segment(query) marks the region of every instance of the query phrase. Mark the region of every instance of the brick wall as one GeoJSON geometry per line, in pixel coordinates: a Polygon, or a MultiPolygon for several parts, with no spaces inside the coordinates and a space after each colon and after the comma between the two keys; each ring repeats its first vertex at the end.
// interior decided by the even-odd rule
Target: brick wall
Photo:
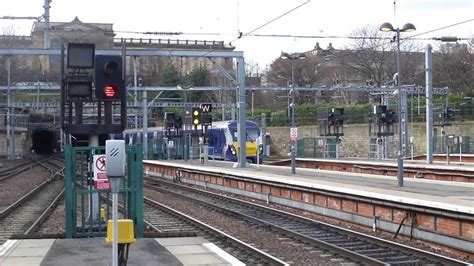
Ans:
{"type": "MultiPolygon", "coordinates": [[[[315,190],[308,188],[295,187],[276,183],[264,183],[258,178],[250,178],[228,175],[221,177],[219,173],[213,172],[206,173],[183,169],[178,166],[173,170],[173,166],[160,165],[158,162],[144,164],[144,173],[157,177],[163,177],[163,173],[174,178],[176,169],[180,168],[179,175],[184,183],[196,181],[201,182],[207,181],[211,184],[219,185],[222,190],[233,189],[238,192],[242,192],[245,196],[256,197],[255,193],[261,194],[271,198],[269,201],[290,199],[294,202],[283,202],[283,205],[295,207],[300,203],[310,204],[313,209],[302,206],[297,208],[308,210],[307,215],[314,215],[315,219],[322,220],[316,215],[323,215],[325,219],[335,219],[340,222],[346,221],[351,223],[351,227],[356,224],[366,226],[365,229],[372,227],[372,221],[383,221],[385,225],[379,223],[377,230],[386,230],[391,233],[395,233],[398,226],[402,223],[407,229],[411,226],[412,218],[416,217],[413,238],[420,241],[427,241],[434,247],[438,246],[443,251],[472,259],[472,248],[466,244],[454,244],[458,241],[472,242],[474,238],[474,221],[465,219],[455,211],[436,209],[432,212],[430,208],[425,209],[421,208],[415,209],[408,205],[398,204],[389,201],[384,203],[381,199],[375,201],[371,198],[353,196],[349,199],[345,193],[339,194],[334,191],[328,192],[322,189],[315,190]],[[223,178],[223,182],[217,181],[223,178]],[[364,219],[370,221],[364,223],[364,219]],[[440,237],[433,237],[439,235],[440,237]]],[[[404,232],[402,229],[401,234],[408,236],[410,231],[404,232]]]]}

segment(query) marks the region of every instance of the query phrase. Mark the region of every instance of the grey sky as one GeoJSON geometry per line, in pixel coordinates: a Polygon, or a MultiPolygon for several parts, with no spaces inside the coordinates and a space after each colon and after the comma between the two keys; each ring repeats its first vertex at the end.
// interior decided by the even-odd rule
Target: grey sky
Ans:
{"type": "MultiPolygon", "coordinates": [[[[219,34],[206,36],[200,35],[182,36],[179,38],[192,39],[222,40],[227,43],[236,39],[238,30],[246,33],[306,1],[264,0],[202,0],[198,1],[186,0],[161,1],[139,0],[83,0],[79,1],[65,0],[53,0],[51,4],[51,21],[71,21],[76,15],[84,22],[91,22],[113,23],[115,31],[167,31],[193,33],[217,33],[219,34]]],[[[329,1],[313,0],[304,6],[259,30],[255,34],[327,35],[348,36],[355,30],[366,25],[377,26],[384,22],[390,22],[401,28],[405,22],[412,22],[417,28],[416,34],[474,18],[474,0],[396,0],[396,16],[394,16],[393,0],[335,0],[329,1]]],[[[293,52],[310,50],[318,41],[324,49],[331,41],[336,48],[341,48],[349,42],[345,39],[311,39],[289,38],[247,37],[233,43],[237,50],[244,51],[247,62],[258,62],[262,68],[279,55],[280,51],[293,52]]],[[[40,16],[43,12],[42,8],[44,0],[15,0],[1,6],[0,16],[40,16]]],[[[461,37],[474,37],[474,21],[469,23],[421,36],[428,37],[454,35],[461,37]]],[[[0,20],[0,28],[13,25],[17,34],[28,35],[31,29],[32,21],[0,20]]],[[[174,36],[162,36],[160,38],[177,38],[174,36]]],[[[157,38],[159,37],[145,35],[144,38],[157,38]]],[[[118,33],[119,37],[126,34],[118,33]]]]}

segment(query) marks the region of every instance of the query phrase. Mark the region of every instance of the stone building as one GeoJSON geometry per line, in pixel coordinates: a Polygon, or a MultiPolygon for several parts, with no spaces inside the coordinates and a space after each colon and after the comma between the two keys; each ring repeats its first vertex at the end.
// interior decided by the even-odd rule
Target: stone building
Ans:
{"type": "MultiPolygon", "coordinates": [[[[97,48],[102,49],[114,47],[113,39],[115,35],[113,28],[113,24],[109,23],[85,23],[81,21],[76,17],[70,22],[50,22],[51,48],[59,48],[62,40],[66,42],[85,43],[95,43],[97,48]]],[[[31,34],[34,48],[42,48],[44,43],[44,22],[34,22],[31,34]]]]}
{"type": "MultiPolygon", "coordinates": [[[[226,45],[221,41],[193,40],[163,39],[121,38],[116,38],[112,23],[87,23],[82,21],[77,17],[69,22],[50,22],[50,32],[51,48],[56,49],[60,47],[61,42],[90,43],[95,43],[97,49],[119,49],[124,41],[127,48],[136,49],[184,50],[204,51],[203,53],[210,51],[233,51],[235,47],[226,45]]],[[[182,76],[188,74],[193,68],[200,67],[208,69],[212,75],[219,76],[219,72],[215,64],[216,63],[228,70],[233,70],[233,60],[228,58],[217,58],[210,60],[204,56],[198,58],[192,57],[180,57],[166,58],[167,61],[171,62],[182,76]]],[[[29,48],[44,48],[44,22],[34,22],[30,36],[0,36],[0,47],[29,48]]],[[[38,57],[28,57],[26,65],[44,75],[50,73],[55,75],[59,73],[60,61],[59,56],[38,56],[38,57]]],[[[145,61],[159,60],[156,58],[144,58],[138,58],[139,67],[138,71],[143,73],[148,72],[143,69],[149,66],[145,61]]],[[[130,74],[132,60],[129,60],[130,64],[127,68],[130,74]]]]}

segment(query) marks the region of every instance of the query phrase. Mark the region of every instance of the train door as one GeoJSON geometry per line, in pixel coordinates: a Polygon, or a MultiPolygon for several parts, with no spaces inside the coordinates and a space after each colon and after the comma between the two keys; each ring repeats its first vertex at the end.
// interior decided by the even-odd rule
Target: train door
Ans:
{"type": "Polygon", "coordinates": [[[213,136],[212,135],[213,148],[213,152],[215,157],[223,158],[223,150],[225,142],[224,131],[223,129],[217,129],[216,131],[215,129],[213,136]]]}

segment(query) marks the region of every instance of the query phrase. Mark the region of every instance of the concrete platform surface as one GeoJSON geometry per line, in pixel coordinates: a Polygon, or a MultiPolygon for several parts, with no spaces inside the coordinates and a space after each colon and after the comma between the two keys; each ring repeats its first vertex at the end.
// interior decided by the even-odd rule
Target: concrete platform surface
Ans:
{"type": "Polygon", "coordinates": [[[245,265],[226,252],[216,246],[212,243],[209,243],[206,239],[199,237],[184,237],[180,238],[161,238],[156,240],[172,253],[185,265],[245,265]]]}
{"type": "MultiPolygon", "coordinates": [[[[9,240],[0,247],[0,265],[5,266],[28,265],[55,266],[72,265],[89,265],[87,266],[111,265],[111,245],[106,244],[104,238],[85,238],[81,239],[42,239],[20,240],[9,240]]],[[[137,239],[136,243],[130,245],[128,265],[240,265],[245,265],[213,244],[202,238],[198,237],[188,237],[190,238],[142,239],[137,239]]]]}

